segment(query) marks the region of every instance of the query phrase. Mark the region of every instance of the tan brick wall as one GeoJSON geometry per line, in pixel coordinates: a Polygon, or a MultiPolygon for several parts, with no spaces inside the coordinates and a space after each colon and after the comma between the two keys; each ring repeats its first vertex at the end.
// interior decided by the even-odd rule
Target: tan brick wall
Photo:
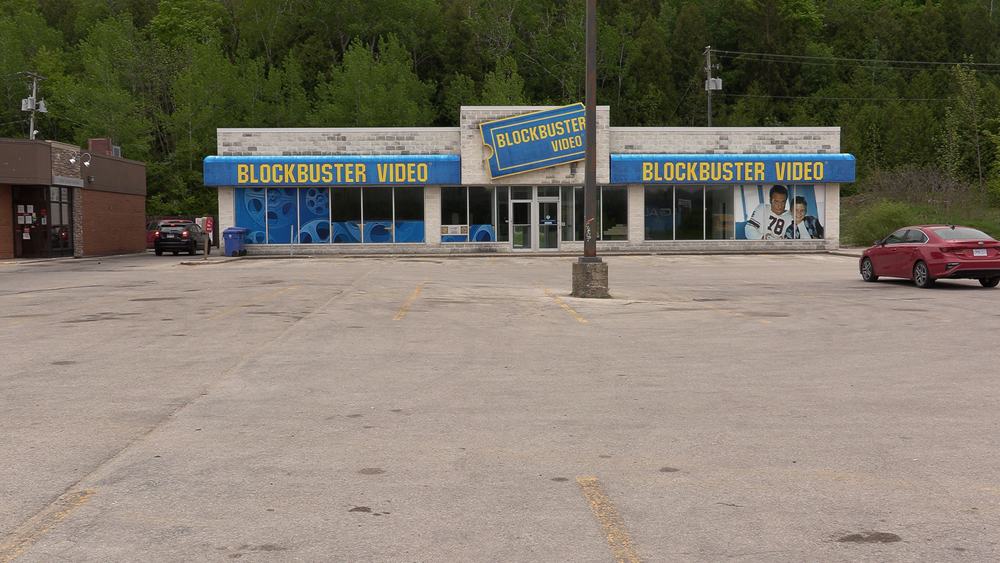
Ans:
{"type": "MultiPolygon", "coordinates": [[[[489,152],[483,142],[480,126],[482,122],[495,120],[536,111],[551,109],[559,106],[511,106],[485,107],[473,106],[461,108],[461,132],[462,184],[467,185],[559,185],[572,184],[583,185],[585,171],[583,161],[560,165],[536,171],[491,180],[487,160],[489,152]]],[[[610,183],[610,106],[597,106],[597,182],[603,184],[610,183]]]]}
{"type": "Polygon", "coordinates": [[[822,153],[840,153],[840,127],[758,127],[742,128],[636,127],[612,127],[610,131],[611,152],[636,154],[651,153],[707,154],[822,153]]]}
{"type": "Polygon", "coordinates": [[[217,154],[228,156],[283,156],[306,155],[373,155],[460,154],[460,137],[458,128],[311,128],[233,129],[219,128],[217,132],[217,154]]]}
{"type": "Polygon", "coordinates": [[[123,194],[86,190],[80,190],[79,204],[82,208],[76,217],[82,217],[81,236],[75,254],[79,256],[89,256],[146,252],[145,231],[145,197],[140,195],[123,194]]]}
{"type": "Polygon", "coordinates": [[[12,190],[10,185],[0,184],[0,259],[11,259],[14,255],[14,221],[12,195],[12,190]]]}

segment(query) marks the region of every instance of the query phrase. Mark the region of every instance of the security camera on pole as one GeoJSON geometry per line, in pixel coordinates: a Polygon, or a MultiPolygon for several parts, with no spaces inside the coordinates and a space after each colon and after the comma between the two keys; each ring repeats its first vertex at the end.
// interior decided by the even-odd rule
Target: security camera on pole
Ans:
{"type": "Polygon", "coordinates": [[[609,298],[608,267],[597,255],[596,245],[598,224],[596,220],[597,202],[596,169],[596,137],[597,133],[596,114],[596,53],[597,37],[596,14],[596,0],[587,0],[586,15],[586,90],[585,109],[586,131],[584,201],[584,254],[572,267],[573,296],[589,298],[609,298]]]}

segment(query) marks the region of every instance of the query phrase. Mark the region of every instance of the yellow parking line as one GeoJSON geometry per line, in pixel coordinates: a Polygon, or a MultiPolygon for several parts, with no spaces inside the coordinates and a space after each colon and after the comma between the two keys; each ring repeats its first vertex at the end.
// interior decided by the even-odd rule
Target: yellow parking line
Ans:
{"type": "Polygon", "coordinates": [[[607,542],[617,563],[638,563],[641,559],[633,547],[631,539],[625,527],[624,522],[613,504],[604,492],[597,478],[592,476],[579,476],[576,480],[589,504],[592,511],[604,530],[607,542]]]}
{"type": "Polygon", "coordinates": [[[0,563],[7,563],[11,562],[22,554],[34,544],[52,528],[66,518],[70,513],[84,504],[94,495],[95,491],[89,489],[64,494],[47,507],[29,519],[5,539],[0,545],[0,563]]]}
{"type": "Polygon", "coordinates": [[[544,289],[544,293],[551,298],[562,308],[566,311],[578,322],[582,324],[588,324],[588,321],[581,315],[566,303],[557,295],[553,294],[549,289],[544,289]]]}
{"type": "Polygon", "coordinates": [[[260,296],[252,300],[228,307],[216,314],[208,318],[208,320],[217,320],[231,315],[248,306],[263,302],[278,296],[286,292],[298,289],[299,286],[290,286],[260,296]]]}
{"type": "Polygon", "coordinates": [[[404,302],[393,318],[394,321],[402,320],[408,312],[411,306],[421,293],[424,282],[422,282],[417,285],[413,291],[404,302]]]}

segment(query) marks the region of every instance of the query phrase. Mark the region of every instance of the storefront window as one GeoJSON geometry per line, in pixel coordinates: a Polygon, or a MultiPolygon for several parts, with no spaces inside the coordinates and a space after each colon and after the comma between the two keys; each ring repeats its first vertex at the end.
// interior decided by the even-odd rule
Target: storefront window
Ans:
{"type": "Polygon", "coordinates": [[[825,239],[825,220],[823,191],[812,186],[799,185],[794,187],[788,206],[792,217],[792,222],[786,230],[784,237],[788,239],[825,239]]]}
{"type": "Polygon", "coordinates": [[[48,226],[49,256],[67,255],[72,254],[72,216],[70,212],[70,197],[71,193],[68,188],[51,187],[50,192],[48,217],[43,217],[41,221],[43,228],[48,226]]]}
{"type": "Polygon", "coordinates": [[[574,241],[574,236],[575,215],[574,210],[574,187],[563,187],[561,191],[561,208],[562,230],[562,241],[574,241]]]}
{"type": "Polygon", "coordinates": [[[674,236],[673,196],[673,186],[645,186],[644,191],[644,240],[673,240],[674,236]]]}
{"type": "Polygon", "coordinates": [[[601,226],[602,240],[627,240],[628,234],[627,189],[622,187],[602,187],[601,192],[601,226]]]}
{"type": "Polygon", "coordinates": [[[442,188],[442,242],[492,242],[508,240],[508,232],[509,224],[507,220],[508,204],[507,200],[508,194],[507,188],[479,187],[442,188]]]}
{"type": "Polygon", "coordinates": [[[332,243],[358,243],[362,242],[361,231],[362,212],[361,203],[361,195],[362,189],[356,188],[331,188],[332,243]]]}
{"type": "Polygon", "coordinates": [[[505,242],[509,240],[509,208],[508,193],[509,189],[506,187],[495,188],[496,194],[496,200],[497,220],[496,224],[497,236],[497,241],[505,242]]]}
{"type": "Polygon", "coordinates": [[[676,186],[675,191],[675,231],[677,240],[704,240],[704,203],[703,196],[704,192],[702,186],[676,186]]]}
{"type": "Polygon", "coordinates": [[[469,205],[469,240],[473,242],[492,242],[496,240],[496,235],[494,224],[496,220],[494,212],[495,199],[492,188],[476,187],[469,187],[468,191],[469,205]]]}
{"type": "Polygon", "coordinates": [[[405,187],[394,188],[395,222],[394,234],[396,243],[424,243],[424,197],[423,188],[405,187]]]}
{"type": "Polygon", "coordinates": [[[267,188],[267,243],[272,244],[287,244],[295,242],[295,236],[298,230],[297,203],[297,190],[293,188],[267,188]]]}
{"type": "Polygon", "coordinates": [[[706,231],[705,229],[706,240],[731,240],[735,238],[735,229],[733,209],[733,189],[729,186],[710,186],[705,188],[706,231]]]}
{"type": "Polygon", "coordinates": [[[302,244],[330,243],[330,189],[323,187],[319,188],[304,188],[298,190],[299,200],[299,227],[298,242],[302,244]]]}
{"type": "Polygon", "coordinates": [[[363,243],[393,243],[393,229],[393,189],[389,187],[361,188],[362,196],[363,230],[364,234],[363,243]]]}
{"type": "Polygon", "coordinates": [[[797,239],[797,240],[825,238],[825,191],[820,187],[809,185],[793,185],[770,184],[766,185],[745,185],[736,187],[735,207],[736,211],[736,238],[754,240],[797,239]]]}
{"type": "Polygon", "coordinates": [[[441,206],[442,242],[468,242],[468,205],[467,188],[461,187],[446,187],[441,189],[441,206]]]}

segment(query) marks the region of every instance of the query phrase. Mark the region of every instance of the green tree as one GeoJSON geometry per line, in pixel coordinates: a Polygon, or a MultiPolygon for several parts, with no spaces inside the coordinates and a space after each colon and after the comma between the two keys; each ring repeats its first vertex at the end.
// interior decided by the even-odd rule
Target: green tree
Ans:
{"type": "Polygon", "coordinates": [[[506,56],[497,60],[495,70],[486,74],[479,99],[480,105],[526,105],[528,102],[524,92],[524,81],[518,73],[516,61],[512,57],[506,56]]]}
{"type": "Polygon", "coordinates": [[[145,78],[153,74],[148,66],[150,61],[143,55],[143,39],[128,17],[117,16],[95,24],[80,45],[71,52],[71,59],[80,66],[67,66],[65,72],[59,66],[60,61],[49,59],[51,98],[50,118],[71,123],[75,142],[82,144],[90,137],[109,137],[117,144],[121,145],[126,156],[139,160],[149,160],[153,129],[148,101],[141,96],[141,85],[145,78]]]}
{"type": "Polygon", "coordinates": [[[435,116],[432,101],[435,85],[421,81],[414,71],[411,56],[394,35],[379,41],[378,51],[373,54],[361,40],[355,40],[348,48],[342,63],[333,69],[329,78],[318,85],[316,106],[311,119],[312,124],[320,126],[425,126],[430,124],[435,116]]]}
{"type": "MultiPolygon", "coordinates": [[[[30,79],[17,73],[40,70],[35,59],[40,50],[60,50],[63,44],[61,35],[55,30],[50,28],[39,12],[29,3],[11,3],[0,7],[0,136],[23,137],[27,136],[28,123],[27,114],[20,111],[21,100],[30,95],[30,79]]],[[[48,83],[42,81],[40,97],[50,98],[48,83]]],[[[42,131],[43,137],[48,137],[51,132],[42,131]]]]}

